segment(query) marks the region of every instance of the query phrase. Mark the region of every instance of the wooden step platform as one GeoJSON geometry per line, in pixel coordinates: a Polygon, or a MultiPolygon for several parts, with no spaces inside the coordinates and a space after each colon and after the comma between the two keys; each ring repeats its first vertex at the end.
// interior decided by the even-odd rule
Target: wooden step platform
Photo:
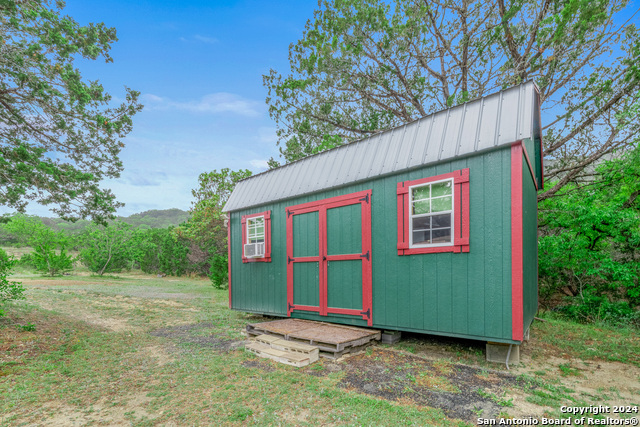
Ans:
{"type": "Polygon", "coordinates": [[[361,350],[376,340],[380,340],[382,331],[327,323],[298,319],[284,319],[274,321],[247,325],[246,330],[247,336],[270,335],[288,341],[315,346],[320,350],[320,356],[333,359],[337,359],[345,354],[361,350]]]}
{"type": "Polygon", "coordinates": [[[298,367],[306,366],[318,360],[320,350],[316,347],[295,342],[291,342],[271,335],[259,335],[244,346],[246,350],[260,357],[272,359],[278,362],[298,367]]]}

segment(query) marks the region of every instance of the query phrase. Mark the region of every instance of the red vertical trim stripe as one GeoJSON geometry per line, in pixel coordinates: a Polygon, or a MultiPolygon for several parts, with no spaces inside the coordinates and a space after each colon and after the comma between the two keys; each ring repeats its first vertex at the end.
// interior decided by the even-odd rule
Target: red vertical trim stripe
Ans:
{"type": "Polygon", "coordinates": [[[405,200],[405,196],[409,190],[404,186],[404,182],[399,182],[397,185],[397,243],[398,255],[404,255],[404,250],[408,248],[408,242],[405,240],[404,229],[405,214],[404,213],[405,200]]]}
{"type": "Polygon", "coordinates": [[[327,267],[328,263],[326,258],[327,252],[327,210],[326,206],[320,206],[318,218],[319,218],[319,232],[320,236],[319,241],[319,290],[320,294],[319,297],[320,315],[325,316],[327,315],[327,296],[328,284],[327,286],[328,271],[327,267]]]}
{"type": "Polygon", "coordinates": [[[461,241],[460,241],[462,252],[469,252],[470,221],[470,186],[469,169],[465,169],[460,172],[462,178],[459,186],[461,193],[461,241]]]}
{"type": "Polygon", "coordinates": [[[512,339],[518,341],[522,341],[523,337],[523,223],[523,178],[522,174],[523,164],[523,151],[521,142],[517,142],[512,145],[511,150],[511,226],[512,266],[512,339]]]}
{"type": "Polygon", "coordinates": [[[286,248],[287,256],[287,303],[287,316],[290,317],[291,315],[293,303],[293,262],[289,261],[293,258],[293,216],[287,207],[286,212],[286,232],[287,250],[286,248]]]}
{"type": "Polygon", "coordinates": [[[372,244],[372,225],[371,217],[372,195],[370,190],[369,193],[369,202],[365,203],[361,201],[362,216],[362,234],[363,238],[362,247],[363,245],[362,252],[370,254],[368,258],[362,258],[362,265],[363,289],[363,312],[369,312],[369,315],[367,319],[367,325],[372,326],[373,311],[372,308],[372,263],[373,259],[372,244]]]}
{"type": "Polygon", "coordinates": [[[457,184],[454,178],[453,192],[454,196],[454,213],[453,217],[454,229],[454,234],[453,238],[454,248],[453,252],[457,253],[461,253],[462,231],[462,219],[460,214],[461,210],[462,202],[462,192],[461,185],[457,184]]]}
{"type": "Polygon", "coordinates": [[[228,284],[229,300],[228,304],[230,309],[232,307],[232,303],[231,282],[231,228],[231,213],[229,213],[229,217],[227,221],[227,236],[228,242],[227,240],[228,248],[228,284]]]}

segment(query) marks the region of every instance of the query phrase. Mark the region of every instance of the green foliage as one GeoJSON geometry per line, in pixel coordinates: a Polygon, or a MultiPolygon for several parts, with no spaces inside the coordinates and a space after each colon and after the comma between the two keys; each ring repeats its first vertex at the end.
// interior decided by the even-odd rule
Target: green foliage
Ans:
{"type": "Polygon", "coordinates": [[[640,184],[640,150],[636,149],[618,159],[604,163],[598,170],[598,175],[590,182],[580,185],[568,185],[556,196],[540,203],[539,220],[540,233],[539,253],[540,295],[543,303],[550,304],[552,297],[561,291],[571,296],[580,297],[574,301],[575,307],[568,307],[563,310],[569,317],[582,320],[607,319],[624,319],[631,316],[628,301],[633,305],[640,304],[640,184]]]}
{"type": "Polygon", "coordinates": [[[217,254],[212,257],[209,277],[211,280],[214,287],[218,289],[224,289],[228,287],[228,264],[229,260],[227,255],[221,255],[217,254]]]}
{"type": "Polygon", "coordinates": [[[67,254],[67,249],[70,245],[69,240],[65,234],[61,232],[56,232],[45,226],[37,217],[19,216],[15,216],[7,223],[2,225],[2,228],[13,235],[20,243],[33,247],[34,251],[32,257],[36,270],[48,275],[53,276],[61,274],[72,269],[73,265],[73,258],[67,254]]]}
{"type": "Polygon", "coordinates": [[[224,206],[232,192],[238,182],[251,176],[252,172],[248,170],[244,170],[232,171],[228,168],[224,168],[219,171],[215,170],[207,173],[201,173],[198,179],[199,188],[192,190],[192,194],[195,199],[193,210],[197,209],[199,204],[213,205],[221,210],[224,206]]]}
{"type": "Polygon", "coordinates": [[[30,322],[24,325],[18,325],[18,328],[26,332],[32,332],[36,331],[36,325],[34,325],[34,324],[30,322]]]}
{"type": "Polygon", "coordinates": [[[617,301],[611,302],[607,296],[594,294],[594,290],[589,289],[582,292],[581,298],[573,299],[570,304],[558,307],[557,311],[568,319],[582,323],[605,323],[613,325],[627,325],[640,327],[640,311],[632,309],[628,301],[617,301]]]}
{"type": "Polygon", "coordinates": [[[0,204],[23,211],[30,200],[54,206],[53,211],[65,218],[89,217],[100,222],[112,216],[119,204],[110,190],[99,188],[99,182],[106,178],[117,178],[122,170],[122,163],[118,156],[124,144],[121,140],[132,130],[132,117],[143,108],[138,102],[139,93],[127,88],[126,101],[113,109],[109,105],[112,100],[98,81],[84,81],[78,69],[74,68],[74,59],[95,60],[101,57],[107,62],[112,62],[109,52],[112,43],[117,40],[115,29],[106,27],[103,23],[82,26],[70,17],[62,14],[64,1],[41,0],[37,1],[3,0],[0,4],[0,43],[2,47],[2,60],[0,66],[0,170],[0,204]]]}
{"type": "Polygon", "coordinates": [[[180,239],[173,233],[171,229],[168,229],[159,247],[159,253],[158,258],[160,265],[160,271],[165,274],[177,276],[183,275],[188,271],[189,265],[189,261],[188,256],[189,252],[189,248],[184,241],[180,239]]]}
{"type": "Polygon", "coordinates": [[[192,191],[195,201],[190,212],[189,220],[175,230],[178,237],[184,239],[190,243],[190,261],[198,267],[197,272],[203,275],[209,275],[215,287],[225,287],[227,270],[227,228],[222,210],[237,182],[251,176],[251,172],[247,170],[232,171],[225,167],[219,172],[215,170],[211,172],[199,174],[199,187],[192,191]]]}
{"type": "Polygon", "coordinates": [[[15,265],[21,267],[32,269],[36,269],[34,257],[32,253],[25,253],[17,260],[15,265]]]}
{"type": "Polygon", "coordinates": [[[143,272],[153,274],[163,274],[179,276],[188,272],[190,267],[188,256],[189,252],[189,248],[186,242],[176,236],[172,229],[150,229],[148,230],[137,230],[133,233],[130,245],[131,247],[132,258],[136,261],[143,272]]]}
{"type": "Polygon", "coordinates": [[[8,280],[8,277],[11,273],[11,269],[15,264],[15,260],[7,254],[4,250],[0,248],[0,316],[1,318],[4,314],[2,307],[7,302],[17,300],[24,299],[24,294],[23,296],[24,289],[19,282],[12,281],[8,280]]]}
{"type": "MultiPolygon", "coordinates": [[[[290,72],[282,74],[274,70],[263,76],[270,116],[276,123],[281,155],[288,162],[407,123],[429,114],[528,80],[537,82],[544,116],[558,118],[542,125],[545,157],[556,160],[546,169],[546,177],[555,184],[546,188],[539,198],[547,198],[572,181],[590,172],[590,165],[612,149],[632,146],[640,131],[640,40],[636,26],[639,18],[627,10],[628,0],[596,1],[525,0],[514,2],[453,1],[377,0],[320,0],[300,39],[289,46],[290,72]]],[[[277,166],[278,162],[271,158],[270,167],[277,166]]]]}
{"type": "Polygon", "coordinates": [[[80,253],[79,257],[83,264],[91,271],[101,276],[106,272],[118,272],[126,268],[130,267],[131,255],[131,242],[132,230],[130,226],[121,222],[113,222],[107,226],[93,225],[86,229],[78,239],[80,247],[80,253]]]}
{"type": "Polygon", "coordinates": [[[62,245],[57,252],[54,245],[48,243],[37,244],[33,253],[33,258],[36,270],[53,277],[64,273],[73,269],[73,258],[67,254],[66,248],[62,245]]]}
{"type": "Polygon", "coordinates": [[[118,219],[136,228],[167,228],[172,226],[176,226],[188,220],[189,216],[188,212],[178,209],[167,209],[163,210],[151,210],[131,215],[128,217],[119,217],[118,219]]]}

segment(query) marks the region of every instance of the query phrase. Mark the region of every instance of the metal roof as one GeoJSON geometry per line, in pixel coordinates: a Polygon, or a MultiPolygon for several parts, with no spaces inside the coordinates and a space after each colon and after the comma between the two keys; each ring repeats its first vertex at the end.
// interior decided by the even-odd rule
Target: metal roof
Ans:
{"type": "Polygon", "coordinates": [[[532,81],[429,115],[407,124],[282,166],[248,178],[238,183],[225,206],[224,211],[232,211],[329,189],[361,181],[491,149],[539,134],[534,118],[534,112],[538,107],[537,89],[532,81]]]}

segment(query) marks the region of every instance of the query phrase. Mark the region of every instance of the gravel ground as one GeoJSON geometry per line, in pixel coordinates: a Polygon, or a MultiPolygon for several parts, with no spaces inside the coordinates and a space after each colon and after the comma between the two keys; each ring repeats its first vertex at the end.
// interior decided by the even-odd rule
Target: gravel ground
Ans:
{"type": "Polygon", "coordinates": [[[420,357],[385,349],[375,349],[350,357],[342,362],[345,375],[340,384],[341,387],[393,401],[411,402],[418,405],[424,405],[442,409],[447,416],[470,421],[474,420],[479,416],[492,418],[497,416],[508,403],[500,399],[506,387],[515,385],[517,381],[515,376],[505,373],[484,370],[464,365],[436,363],[420,357]]]}

